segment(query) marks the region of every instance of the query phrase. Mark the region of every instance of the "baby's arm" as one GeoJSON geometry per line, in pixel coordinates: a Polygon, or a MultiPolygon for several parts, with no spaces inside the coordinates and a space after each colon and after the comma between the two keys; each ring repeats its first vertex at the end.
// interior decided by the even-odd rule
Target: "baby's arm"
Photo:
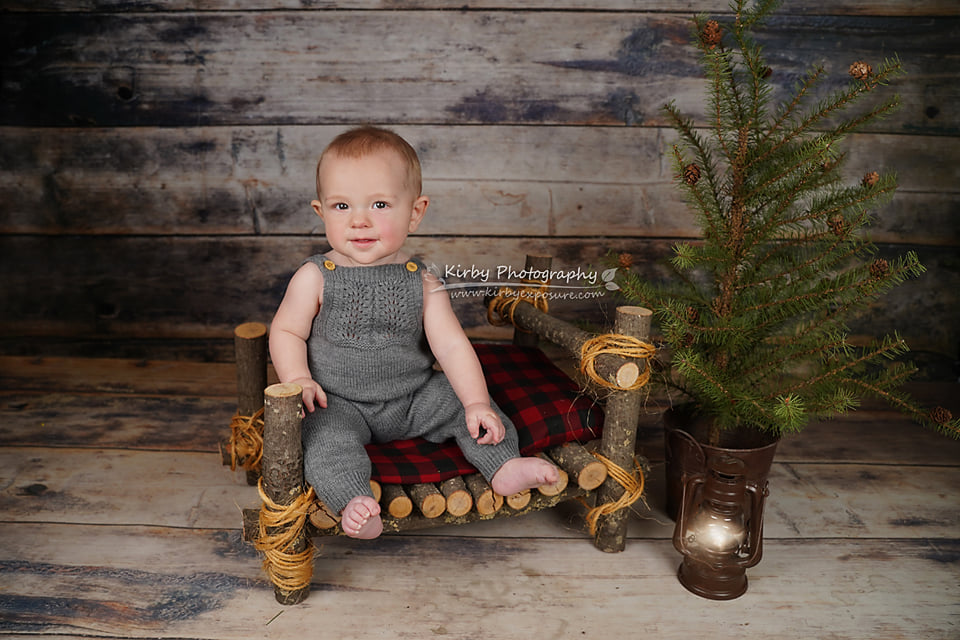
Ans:
{"type": "Polygon", "coordinates": [[[271,358],[281,382],[299,383],[303,390],[302,398],[305,409],[310,412],[314,411],[315,403],[321,407],[327,407],[326,396],[319,384],[313,380],[308,365],[306,341],[311,332],[313,320],[319,311],[323,292],[323,275],[313,263],[306,263],[293,276],[271,325],[269,340],[271,358]]]}
{"type": "Polygon", "coordinates": [[[492,409],[486,384],[480,363],[452,308],[447,291],[438,288],[439,282],[427,277],[424,282],[424,329],[432,351],[465,409],[467,425],[470,434],[480,444],[497,444],[504,438],[505,429],[498,415],[492,409]],[[480,437],[481,426],[487,431],[480,437]]]}

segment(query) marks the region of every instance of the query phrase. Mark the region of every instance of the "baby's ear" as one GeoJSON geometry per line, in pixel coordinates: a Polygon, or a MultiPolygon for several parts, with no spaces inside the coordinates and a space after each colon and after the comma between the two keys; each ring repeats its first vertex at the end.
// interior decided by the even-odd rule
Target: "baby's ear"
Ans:
{"type": "Polygon", "coordinates": [[[429,197],[421,195],[413,203],[411,219],[408,228],[408,232],[415,232],[422,220],[429,205],[429,197]]]}
{"type": "Polygon", "coordinates": [[[316,214],[322,219],[324,216],[321,202],[318,200],[312,200],[310,204],[316,214]]]}

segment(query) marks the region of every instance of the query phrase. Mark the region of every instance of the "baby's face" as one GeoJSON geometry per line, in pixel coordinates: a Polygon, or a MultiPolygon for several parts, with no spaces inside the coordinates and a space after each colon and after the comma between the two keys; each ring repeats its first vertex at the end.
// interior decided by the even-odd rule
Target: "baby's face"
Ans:
{"type": "Polygon", "coordinates": [[[319,167],[319,180],[322,191],[320,201],[314,201],[313,206],[324,222],[328,242],[345,266],[366,266],[396,262],[408,234],[417,228],[429,201],[415,192],[407,180],[407,167],[398,152],[386,150],[357,158],[326,156],[319,167]]]}

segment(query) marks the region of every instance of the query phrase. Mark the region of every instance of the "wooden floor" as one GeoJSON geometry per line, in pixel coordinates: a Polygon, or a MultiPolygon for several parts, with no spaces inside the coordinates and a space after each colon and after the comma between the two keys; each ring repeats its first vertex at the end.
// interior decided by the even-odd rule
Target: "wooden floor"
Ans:
{"type": "MultiPolygon", "coordinates": [[[[220,466],[217,443],[235,409],[233,369],[231,365],[0,357],[0,634],[10,636],[157,638],[621,638],[960,639],[960,444],[919,429],[884,411],[865,410],[846,420],[815,425],[799,437],[782,442],[772,474],[763,562],[749,571],[750,589],[741,599],[721,604],[689,595],[674,578],[680,558],[670,543],[672,527],[662,512],[662,449],[654,415],[643,418],[643,453],[653,461],[647,509],[633,518],[627,550],[621,554],[601,554],[582,534],[576,505],[523,518],[381,538],[375,542],[321,539],[310,599],[296,607],[278,606],[252,549],[240,540],[241,509],[259,503],[242,474],[220,466]]],[[[916,390],[960,412],[959,385],[927,383],[916,390]]]]}

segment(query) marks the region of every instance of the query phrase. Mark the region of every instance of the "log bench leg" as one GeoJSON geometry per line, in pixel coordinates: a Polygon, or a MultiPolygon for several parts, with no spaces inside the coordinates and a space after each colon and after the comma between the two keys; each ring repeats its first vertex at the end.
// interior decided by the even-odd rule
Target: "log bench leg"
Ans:
{"type": "MultiPolygon", "coordinates": [[[[256,420],[256,416],[263,407],[264,391],[267,385],[267,328],[263,323],[252,322],[239,325],[235,328],[234,339],[237,379],[237,419],[245,417],[250,419],[252,424],[260,424],[256,420]]],[[[260,449],[251,450],[251,443],[244,447],[237,447],[242,434],[234,432],[223,448],[224,454],[223,464],[234,466],[237,462],[246,469],[246,480],[249,485],[257,486],[260,476],[260,449]],[[247,449],[240,454],[239,449],[247,449]]],[[[261,432],[257,438],[262,438],[261,432]]]]}
{"type": "MultiPolygon", "coordinates": [[[[277,505],[287,507],[297,502],[304,493],[303,458],[301,438],[302,387],[294,384],[274,384],[264,391],[264,450],[262,472],[262,488],[264,495],[277,505]]],[[[290,587],[286,579],[289,572],[282,566],[269,566],[269,554],[266,569],[274,583],[276,600],[285,605],[301,603],[309,594],[310,582],[309,573],[305,579],[293,580],[298,586],[290,587]]],[[[295,556],[306,553],[310,548],[310,542],[306,534],[306,508],[303,518],[298,525],[286,525],[287,530],[292,526],[299,526],[299,531],[278,531],[278,527],[264,526],[266,504],[261,511],[261,539],[257,541],[260,549],[265,537],[286,533],[293,540],[280,552],[286,556],[295,556]]],[[[312,571],[312,556],[310,556],[308,572],[312,571]]]]}
{"type": "MultiPolygon", "coordinates": [[[[641,389],[631,391],[619,390],[612,393],[607,402],[600,453],[613,463],[627,470],[632,469],[636,445],[636,436],[641,400],[641,389]]],[[[606,552],[620,552],[624,550],[627,530],[628,508],[599,517],[594,543],[597,548],[606,552]]],[[[638,307],[619,307],[614,326],[615,333],[633,336],[642,340],[648,340],[652,314],[649,310],[638,307]]],[[[609,476],[598,490],[597,504],[616,502],[624,493],[624,488],[609,476]]]]}

